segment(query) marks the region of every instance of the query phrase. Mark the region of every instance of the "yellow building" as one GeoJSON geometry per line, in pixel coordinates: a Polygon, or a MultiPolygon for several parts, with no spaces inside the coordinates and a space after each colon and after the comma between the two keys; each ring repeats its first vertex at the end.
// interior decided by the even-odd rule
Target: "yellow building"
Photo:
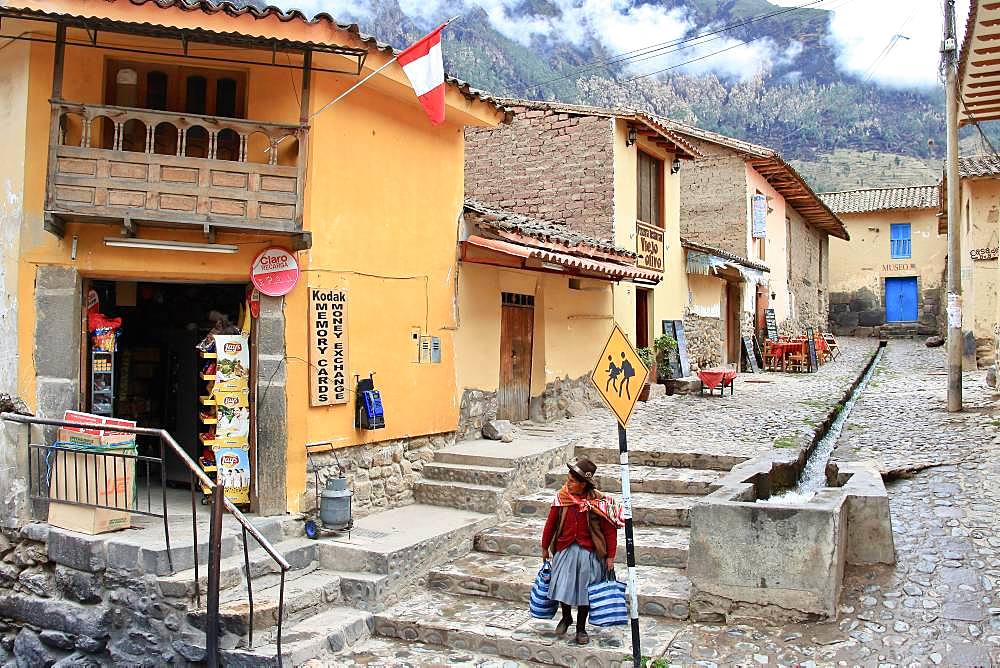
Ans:
{"type": "Polygon", "coordinates": [[[681,160],[696,155],[687,144],[650,117],[634,112],[537,101],[503,100],[513,111],[511,123],[492,129],[470,128],[466,131],[466,193],[473,202],[466,224],[484,226],[484,217],[509,223],[505,235],[518,234],[517,243],[537,248],[541,239],[552,255],[521,249],[485,248],[483,243],[464,237],[459,279],[458,386],[463,395],[462,433],[473,437],[484,420],[494,417],[550,419],[582,412],[593,399],[588,376],[615,320],[639,347],[649,346],[668,324],[682,317],[686,291],[684,256],[679,234],[677,174],[681,160]],[[513,343],[506,331],[517,332],[520,344],[513,343]]]}
{"type": "Polygon", "coordinates": [[[696,351],[695,364],[740,364],[742,336],[764,336],[767,313],[772,310],[779,334],[804,334],[809,327],[819,331],[826,329],[828,308],[829,238],[848,239],[844,225],[791,166],[772,149],[665,119],[665,126],[689,142],[703,155],[680,172],[680,209],[681,233],[686,241],[706,247],[714,260],[697,250],[690,271],[692,285],[685,319],[690,347],[696,351]],[[709,263],[724,267],[727,262],[732,263],[728,270],[705,270],[709,263]]]}
{"type": "Polygon", "coordinates": [[[822,199],[843,220],[851,240],[830,239],[830,322],[833,333],[845,335],[938,334],[942,328],[947,241],[938,231],[939,189],[938,185],[928,185],[854,190],[821,194],[822,199]]]}
{"type": "Polygon", "coordinates": [[[392,57],[391,49],[323,15],[310,22],[302,14],[176,2],[19,0],[0,9],[8,42],[0,59],[0,140],[7,157],[0,166],[0,224],[4,237],[0,291],[0,390],[18,393],[40,416],[61,417],[65,409],[93,409],[96,399],[116,415],[173,432],[192,458],[200,454],[199,397],[209,389],[198,376],[208,369],[195,348],[219,313],[238,322],[252,266],[266,248],[288,250],[302,271],[296,286],[285,297],[262,297],[250,333],[251,487],[254,508],[265,514],[298,510],[307,483],[306,444],[338,449],[338,460],[355,486],[356,508],[384,507],[407,501],[414,477],[405,456],[443,444],[458,422],[455,355],[456,234],[463,207],[463,131],[466,126],[494,127],[505,119],[502,107],[451,79],[446,89],[447,122],[435,128],[428,122],[401,68],[390,67],[321,115],[322,106],[392,57]],[[317,395],[322,358],[309,300],[332,293],[347,307],[334,393],[317,395]],[[121,322],[113,399],[94,373],[84,315],[90,305],[121,322]],[[371,431],[355,427],[355,381],[371,375],[384,403],[385,428],[371,431]]]}

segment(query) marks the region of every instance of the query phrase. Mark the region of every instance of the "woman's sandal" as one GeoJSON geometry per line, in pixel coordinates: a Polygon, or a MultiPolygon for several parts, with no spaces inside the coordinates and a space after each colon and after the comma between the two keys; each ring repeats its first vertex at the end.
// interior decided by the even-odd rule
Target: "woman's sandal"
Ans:
{"type": "Polygon", "coordinates": [[[576,643],[579,645],[585,645],[589,643],[589,636],[586,631],[578,631],[576,635],[576,643]]]}
{"type": "Polygon", "coordinates": [[[572,618],[567,617],[563,617],[558,624],[555,630],[556,635],[560,636],[565,634],[568,629],[573,622],[572,618]]]}

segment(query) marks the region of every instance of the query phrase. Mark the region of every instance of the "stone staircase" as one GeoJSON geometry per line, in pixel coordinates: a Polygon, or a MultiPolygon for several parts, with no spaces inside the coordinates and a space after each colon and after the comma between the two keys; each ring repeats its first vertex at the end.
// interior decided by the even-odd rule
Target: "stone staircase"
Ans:
{"type": "MultiPolygon", "coordinates": [[[[406,600],[374,614],[375,637],[336,657],[344,665],[363,665],[374,655],[441,655],[457,651],[483,656],[551,665],[619,666],[630,662],[629,627],[590,628],[591,643],[583,647],[553,634],[555,622],[530,618],[527,605],[531,584],[540,563],[540,537],[554,491],[565,481],[567,456],[552,457],[548,466],[534,469],[539,487],[519,493],[501,485],[509,480],[501,449],[510,445],[480,443],[466,447],[458,461],[449,453],[434,462],[442,466],[427,473],[429,489],[418,485],[418,498],[432,499],[437,503],[465,503],[469,485],[493,489],[502,523],[477,531],[471,552],[429,570],[424,589],[413,592],[406,600]],[[505,502],[510,504],[509,517],[502,512],[505,502]],[[445,493],[450,481],[458,490],[445,493]]],[[[713,456],[695,452],[665,452],[640,449],[631,453],[631,472],[640,614],[644,656],[661,656],[688,615],[689,582],[686,576],[690,508],[700,497],[717,489],[716,479],[745,458],[736,456],[713,456]]],[[[620,492],[617,448],[577,448],[574,456],[587,456],[599,465],[597,480],[602,491],[620,492]]],[[[624,537],[621,533],[617,562],[625,563],[624,537]]],[[[624,567],[618,577],[625,579],[624,567]]]]}

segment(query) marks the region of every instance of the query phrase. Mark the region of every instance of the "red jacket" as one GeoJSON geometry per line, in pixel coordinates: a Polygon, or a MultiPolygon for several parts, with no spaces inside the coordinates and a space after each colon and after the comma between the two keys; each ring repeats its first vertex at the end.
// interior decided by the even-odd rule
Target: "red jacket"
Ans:
{"type": "MultiPolygon", "coordinates": [[[[565,519],[555,545],[555,552],[563,550],[574,542],[581,547],[593,552],[595,548],[590,532],[588,512],[582,512],[575,506],[567,506],[565,519]]],[[[553,506],[550,510],[543,530],[542,541],[543,550],[548,549],[551,543],[558,524],[561,507],[553,506]]],[[[607,547],[607,557],[614,559],[616,554],[617,542],[617,528],[604,518],[600,518],[600,525],[607,547]]]]}

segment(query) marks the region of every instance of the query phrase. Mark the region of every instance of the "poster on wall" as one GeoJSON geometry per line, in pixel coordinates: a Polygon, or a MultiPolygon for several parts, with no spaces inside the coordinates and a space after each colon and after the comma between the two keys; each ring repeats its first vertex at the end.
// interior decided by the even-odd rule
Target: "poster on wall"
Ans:
{"type": "Polygon", "coordinates": [[[348,351],[347,324],[348,292],[343,288],[332,289],[309,287],[309,344],[310,400],[311,406],[328,406],[348,403],[348,351]]]}
{"type": "Polygon", "coordinates": [[[765,195],[757,193],[752,197],[752,238],[766,238],[766,232],[767,199],[765,195]]]}
{"type": "Polygon", "coordinates": [[[217,480],[223,484],[227,498],[234,504],[241,505],[250,503],[249,492],[251,473],[249,458],[249,446],[244,439],[219,439],[219,444],[214,448],[217,466],[217,480]]]}

